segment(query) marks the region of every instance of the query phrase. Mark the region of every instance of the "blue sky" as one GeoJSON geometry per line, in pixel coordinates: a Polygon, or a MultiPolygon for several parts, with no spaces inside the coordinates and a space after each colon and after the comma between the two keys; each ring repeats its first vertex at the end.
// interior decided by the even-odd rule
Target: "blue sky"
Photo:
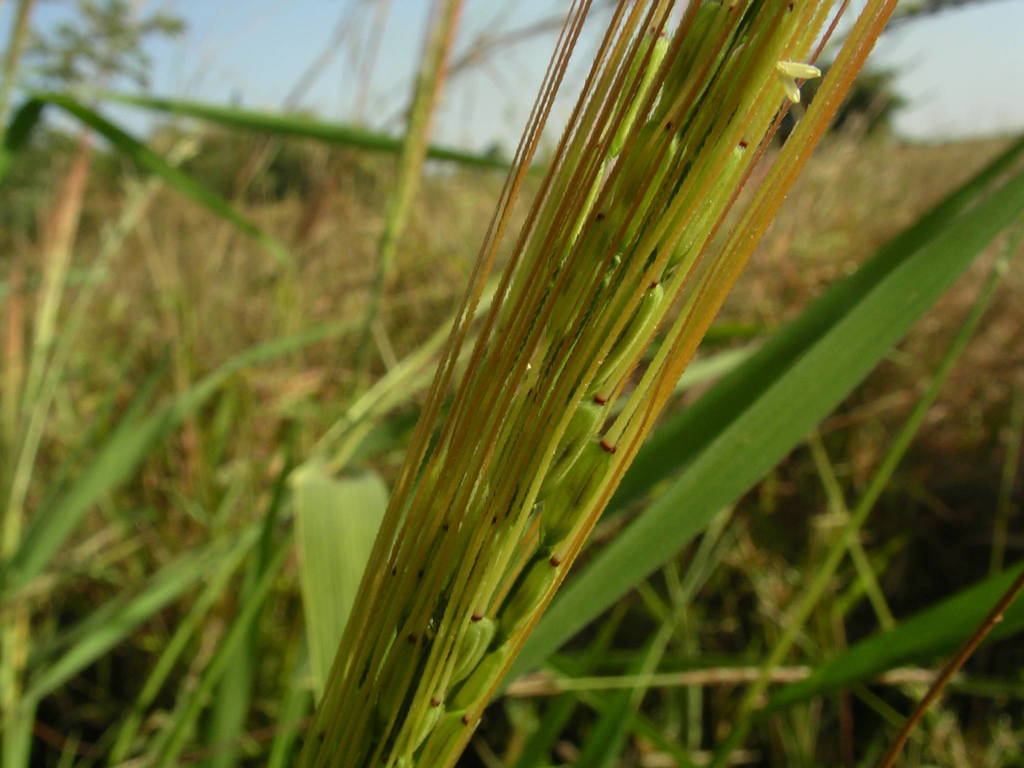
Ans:
{"type": "MultiPolygon", "coordinates": [[[[341,18],[349,19],[349,41],[322,72],[300,105],[328,119],[351,121],[359,89],[359,52],[371,26],[374,3],[363,0],[149,0],[143,10],[165,9],[185,17],[189,32],[177,40],[149,45],[155,65],[151,88],[155,94],[226,102],[234,99],[249,107],[279,108],[302,73],[329,42],[341,18]]],[[[1024,131],[1024,0],[1001,0],[940,14],[904,25],[886,35],[871,60],[878,65],[897,68],[899,88],[912,102],[898,119],[898,130],[911,137],[931,139],[1024,131]]],[[[444,96],[434,132],[439,142],[481,149],[494,141],[513,146],[522,127],[552,46],[553,36],[539,36],[452,80],[444,96]]],[[[418,59],[430,0],[390,0],[390,12],[362,119],[371,126],[394,130],[418,59]]],[[[468,0],[457,42],[456,58],[482,32],[499,33],[564,11],[568,0],[468,0]]],[[[42,33],[68,15],[69,1],[37,3],[33,26],[42,33]]],[[[0,7],[0,35],[6,36],[13,3],[0,7]]],[[[142,129],[141,117],[118,114],[142,129]]]]}

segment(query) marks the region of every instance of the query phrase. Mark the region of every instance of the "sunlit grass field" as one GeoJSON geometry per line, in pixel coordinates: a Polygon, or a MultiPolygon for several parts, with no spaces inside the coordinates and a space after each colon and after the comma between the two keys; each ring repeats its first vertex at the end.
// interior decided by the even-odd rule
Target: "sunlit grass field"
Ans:
{"type": "MultiPolygon", "coordinates": [[[[278,506],[284,471],[307,455],[358,395],[353,354],[394,164],[389,157],[289,140],[235,202],[253,221],[289,247],[296,260],[288,269],[237,230],[97,148],[82,200],[68,276],[68,306],[86,285],[95,292],[69,354],[33,472],[26,508],[39,506],[91,465],[125,412],[185,395],[221,366],[252,347],[317,329],[322,333],[266,359],[235,366],[200,405],[151,446],[129,477],[102,495],[27,594],[40,610],[32,628],[58,640],[30,648],[52,664],[72,642],[62,634],[101,607],[144,588],[151,575],[217,539],[234,536],[278,506]],[[105,228],[141,199],[142,213],[98,268],[105,228]]],[[[620,765],[675,765],[662,740],[683,745],[696,760],[719,731],[744,677],[778,636],[787,606],[845,519],[835,498],[856,499],[937,365],[977,292],[992,259],[984,257],[917,325],[911,334],[790,457],[714,524],[712,545],[688,548],[569,645],[559,668],[583,677],[568,695],[542,677],[518,684],[491,708],[462,765],[513,766],[545,724],[559,723],[547,747],[548,762],[572,764],[593,734],[600,712],[617,704],[615,675],[634,674],[647,638],[672,621],[671,641],[646,692],[627,698],[620,765]]],[[[994,302],[862,531],[862,541],[880,593],[870,595],[851,564],[843,566],[809,621],[780,680],[986,576],[995,557],[1011,563],[1019,554],[1019,450],[1024,393],[1023,274],[1015,262],[1000,281],[994,302]]],[[[824,143],[759,249],[701,350],[700,361],[753,347],[1004,147],[1004,140],[914,147],[894,139],[838,135],[824,143]]],[[[103,763],[111,730],[137,699],[140,685],[183,623],[196,622],[139,724],[141,734],[158,732],[200,681],[238,616],[240,601],[257,574],[243,565],[211,596],[198,584],[187,588],[39,700],[34,765],[103,763]]],[[[429,163],[373,333],[372,377],[379,379],[439,329],[461,294],[503,174],[429,163]]],[[[215,704],[205,710],[182,763],[214,764],[220,753],[260,766],[281,731],[300,727],[309,705],[293,704],[294,721],[281,719],[294,687],[303,626],[295,563],[290,556],[212,694],[215,703],[233,691],[240,707],[227,744],[208,736],[232,717],[215,704]]],[[[852,764],[883,746],[888,729],[921,693],[936,659],[795,707],[767,722],[737,760],[758,765],[852,764]]],[[[1014,765],[1022,756],[1020,644],[1009,638],[981,651],[912,740],[907,765],[1014,765]]],[[[38,287],[31,282],[61,208],[74,149],[55,141],[45,155],[25,156],[27,184],[5,189],[10,221],[3,234],[6,301],[31,303],[38,287]],[[10,281],[20,269],[22,288],[12,294],[10,281]]],[[[355,464],[393,478],[425,384],[409,383],[356,450],[355,464]]],[[[244,159],[264,150],[264,142],[213,132],[184,167],[227,193],[244,159]],[[230,142],[231,163],[216,156],[230,142]]],[[[591,546],[600,548],[624,522],[619,517],[597,529],[591,546]]],[[[681,409],[710,384],[701,380],[677,398],[681,409]]]]}
{"type": "MultiPolygon", "coordinates": [[[[117,1],[76,4],[79,24],[34,39],[31,0],[12,3],[0,98],[0,586],[0,768],[231,766],[374,768],[647,768],[704,766],[1024,767],[1024,558],[1024,266],[1024,138],[914,143],[895,134],[893,72],[859,69],[896,3],[866,0],[855,23],[827,28],[831,2],[595,3],[606,37],[582,38],[560,100],[582,88],[577,111],[529,120],[517,156],[497,145],[483,155],[432,140],[445,80],[561,29],[563,11],[503,35],[471,16],[475,40],[454,58],[463,0],[436,0],[410,91],[390,134],[363,120],[390,4],[354,4],[278,113],[147,95],[148,41],[182,33],[184,20],[117,1]],[[351,125],[295,111],[299,94],[349,45],[356,101],[351,125]]],[[[589,2],[572,2],[537,104],[554,95],[589,2]]],[[[943,4],[900,5],[905,19],[943,4]]]]}

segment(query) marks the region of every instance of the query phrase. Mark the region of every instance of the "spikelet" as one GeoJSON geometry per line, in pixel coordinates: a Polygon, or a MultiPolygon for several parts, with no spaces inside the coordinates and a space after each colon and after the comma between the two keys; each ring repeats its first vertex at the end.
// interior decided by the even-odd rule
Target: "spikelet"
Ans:
{"type": "Polygon", "coordinates": [[[492,619],[484,617],[472,622],[462,639],[456,662],[448,685],[453,685],[459,683],[474,670],[482,658],[495,635],[496,625],[492,619]]]}

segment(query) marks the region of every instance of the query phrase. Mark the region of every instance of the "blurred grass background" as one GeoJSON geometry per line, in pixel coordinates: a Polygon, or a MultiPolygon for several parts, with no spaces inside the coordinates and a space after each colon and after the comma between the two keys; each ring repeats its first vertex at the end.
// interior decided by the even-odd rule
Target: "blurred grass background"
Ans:
{"type": "MultiPolygon", "coordinates": [[[[289,265],[236,228],[135,167],[103,141],[86,141],[73,123],[49,121],[14,158],[0,191],[0,294],[8,320],[24,316],[38,299],[46,255],[59,248],[61,222],[74,218],[58,336],[78,295],[93,290],[46,420],[25,503],[29,518],[83,474],[134,402],[159,403],[191,392],[203,378],[252,347],[318,329],[322,337],[228,372],[207,399],[147,451],[131,479],[104,492],[26,594],[33,607],[31,656],[55,656],[69,629],[194,551],[259,525],[278,503],[284,470],[306,457],[361,393],[356,347],[373,280],[378,242],[396,177],[395,156],[292,138],[274,138],[213,126],[158,125],[146,143],[160,154],[185,156],[180,169],[225,199],[288,250],[289,265]],[[134,206],[140,214],[112,241],[112,229],[134,206]],[[87,163],[83,190],[72,188],[87,163]]],[[[697,686],[657,685],[627,702],[629,728],[606,765],[681,765],[665,742],[684,743],[691,760],[724,735],[721,717],[740,693],[727,671],[756,665],[778,637],[780,618],[844,518],[827,496],[830,478],[850,501],[858,496],[932,375],[992,265],[991,253],[978,262],[811,438],[716,524],[713,545],[694,545],[574,641],[559,663],[579,675],[619,675],[641,670],[708,670],[697,686]],[[647,641],[668,625],[671,638],[654,661],[647,641]],[[688,585],[683,571],[698,556],[707,566],[699,583],[688,585]],[[690,588],[693,602],[675,603],[690,588]]],[[[1024,425],[1024,273],[1018,259],[1001,279],[994,302],[862,533],[868,561],[884,597],[872,603],[846,565],[797,643],[807,659],[828,658],[883,625],[887,614],[905,617],[1017,560],[1023,547],[1020,447],[1024,425]]],[[[1008,145],[1005,137],[911,144],[879,122],[855,114],[820,148],[746,271],[701,352],[704,357],[758,343],[1008,145]]],[[[40,699],[34,722],[32,765],[106,765],[115,730],[178,628],[196,620],[138,724],[142,735],[158,733],[202,680],[259,575],[240,567],[208,595],[203,581],[167,603],[40,699]]],[[[460,298],[503,179],[503,172],[428,160],[373,329],[370,378],[377,381],[437,332],[460,298]]],[[[180,763],[265,765],[282,734],[302,722],[305,706],[290,701],[303,627],[293,560],[286,561],[213,699],[245,689],[235,716],[214,705],[204,711],[180,763]]],[[[909,747],[907,766],[1024,765],[1024,651],[1011,638],[994,644],[976,658],[909,747]]],[[[922,692],[928,666],[885,682],[794,707],[773,720],[737,759],[751,765],[854,765],[879,752],[889,724],[922,692]]],[[[614,695],[596,686],[556,697],[515,692],[492,707],[462,765],[598,764],[583,754],[614,695]],[[539,763],[524,762],[545,727],[554,729],[539,763]]],[[[383,414],[352,462],[392,479],[421,393],[410,386],[403,401],[383,414]]],[[[708,385],[702,382],[679,398],[682,408],[708,385]]],[[[612,524],[597,530],[597,542],[615,533],[612,524]]],[[[7,335],[8,367],[18,342],[7,335]]]]}

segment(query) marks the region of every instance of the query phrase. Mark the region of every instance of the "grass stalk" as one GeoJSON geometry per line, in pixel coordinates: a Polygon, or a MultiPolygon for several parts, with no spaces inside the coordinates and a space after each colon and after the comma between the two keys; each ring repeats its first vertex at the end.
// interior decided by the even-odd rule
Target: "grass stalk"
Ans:
{"type": "Polygon", "coordinates": [[[958,652],[944,667],[906,721],[890,748],[878,763],[878,768],[892,768],[913,730],[923,717],[928,709],[997,624],[1003,620],[1003,615],[1024,590],[1024,570],[1015,579],[990,612],[958,652]]]}
{"type": "MultiPolygon", "coordinates": [[[[863,545],[859,537],[855,536],[850,539],[849,555],[856,569],[861,587],[869,600],[883,629],[887,631],[893,628],[896,623],[863,545]]],[[[849,520],[849,510],[846,504],[833,467],[819,434],[815,432],[808,441],[816,468],[829,500],[829,505],[833,513],[839,515],[840,520],[845,523],[849,520]]]]}
{"type": "MultiPolygon", "coordinates": [[[[91,147],[87,133],[79,136],[77,149],[56,199],[45,236],[42,282],[35,306],[23,387],[11,394],[20,400],[18,424],[14,434],[10,478],[3,484],[6,495],[0,530],[0,562],[6,565],[17,549],[25,524],[25,503],[31,479],[36,445],[29,428],[42,407],[41,396],[45,374],[57,337],[57,316],[64,292],[91,159],[91,147]]],[[[23,715],[21,680],[27,657],[30,615],[27,603],[17,600],[5,607],[0,615],[0,712],[4,713],[4,730],[19,729],[25,725],[11,722],[23,715]]],[[[28,755],[15,755],[10,750],[21,750],[19,738],[4,739],[4,765],[18,766],[28,755]]],[[[21,344],[12,340],[7,347],[10,354],[21,344]]],[[[18,300],[12,296],[12,312],[18,300]]],[[[12,325],[11,336],[20,332],[12,325]]]]}
{"type": "Polygon", "coordinates": [[[154,765],[160,768],[178,764],[181,753],[201,711],[207,704],[210,696],[227,669],[234,654],[240,651],[250,632],[253,621],[257,618],[291,551],[289,537],[277,542],[274,554],[243,603],[237,616],[218,646],[213,658],[204,670],[198,686],[188,697],[179,700],[179,706],[156,741],[150,753],[154,765]]]}
{"type": "MultiPolygon", "coordinates": [[[[35,325],[36,364],[35,374],[26,386],[17,454],[18,458],[9,490],[7,520],[20,517],[45,427],[60,382],[97,288],[97,283],[86,283],[76,295],[58,335],[54,333],[55,315],[60,303],[60,296],[48,298],[53,292],[63,295],[71,243],[58,244],[57,256],[45,274],[42,288],[45,307],[41,307],[35,325]],[[47,333],[48,339],[38,340],[40,327],[47,333]]],[[[151,180],[131,193],[119,219],[105,231],[93,267],[104,269],[120,250],[128,236],[147,209],[161,183],[157,180],[151,180]]],[[[180,161],[194,150],[192,141],[184,141],[172,153],[173,161],[180,161]]],[[[20,525],[15,533],[10,533],[11,553],[20,536],[20,525]]]]}
{"type": "Polygon", "coordinates": [[[216,601],[221,598],[228,583],[249,548],[240,548],[230,554],[194,600],[188,613],[178,625],[170,639],[166,642],[160,655],[150,671],[134,703],[126,713],[117,729],[115,738],[109,754],[109,761],[113,766],[126,760],[144,719],[144,715],[160,691],[193,637],[201,627],[201,623],[216,601]]]}
{"type": "Polygon", "coordinates": [[[303,766],[449,766],[467,742],[482,709],[558,586],[667,399],[736,276],[831,117],[893,5],[871,2],[822,90],[827,98],[811,110],[746,211],[737,231],[721,249],[712,247],[716,233],[776,127],[781,104],[798,99],[796,78],[817,73],[807,64],[833,3],[689,5],[676,25],[672,0],[620,4],[614,9],[585,85],[507,265],[459,382],[454,377],[491,264],[508,225],[511,210],[590,6],[589,0],[576,0],[570,11],[410,447],[302,757],[303,766]],[[638,381],[631,374],[663,324],[665,340],[638,381]]]}
{"type": "Polygon", "coordinates": [[[384,227],[378,242],[374,272],[363,326],[356,352],[356,384],[360,388],[365,378],[374,326],[378,321],[382,295],[396,255],[400,237],[405,227],[419,183],[428,149],[433,113],[446,77],[447,65],[465,0],[436,0],[432,16],[435,20],[423,53],[410,108],[406,132],[398,162],[396,182],[386,207],[384,227]]]}
{"type": "Polygon", "coordinates": [[[18,0],[5,52],[3,66],[2,78],[0,78],[0,120],[6,124],[6,117],[11,97],[17,77],[19,67],[24,47],[29,37],[29,24],[35,0],[18,0]]]}
{"type": "Polygon", "coordinates": [[[391,0],[375,0],[376,7],[370,34],[362,53],[358,80],[359,86],[353,109],[353,114],[357,123],[363,122],[367,102],[380,47],[382,36],[390,10],[391,0]]]}
{"type": "MultiPolygon", "coordinates": [[[[16,450],[20,426],[19,419],[21,391],[24,374],[24,345],[26,330],[26,297],[24,287],[24,270],[21,262],[15,261],[11,266],[7,299],[4,303],[4,320],[3,387],[0,393],[0,405],[2,409],[2,437],[6,455],[13,455],[16,450]]],[[[0,553],[0,559],[4,559],[9,553],[0,553]]],[[[9,478],[4,477],[4,488],[9,478]]]]}
{"type": "Polygon", "coordinates": [[[992,549],[990,557],[990,573],[994,574],[1002,570],[1004,564],[1009,522],[1011,518],[1013,506],[1013,490],[1016,486],[1020,467],[1021,448],[1024,441],[1024,387],[1019,386],[1014,389],[1012,398],[1006,438],[1006,453],[1001,474],[995,522],[992,538],[992,549]]]}

